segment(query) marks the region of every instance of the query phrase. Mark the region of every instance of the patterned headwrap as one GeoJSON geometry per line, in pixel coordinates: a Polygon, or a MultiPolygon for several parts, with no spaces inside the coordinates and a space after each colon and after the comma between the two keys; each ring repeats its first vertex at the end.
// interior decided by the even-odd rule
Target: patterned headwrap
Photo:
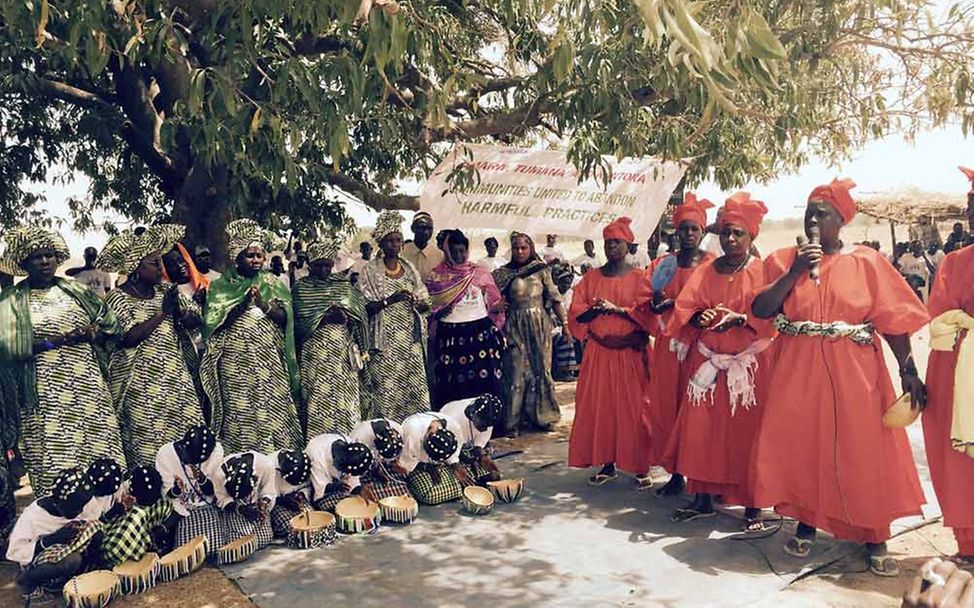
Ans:
{"type": "Polygon", "coordinates": [[[958,166],[958,168],[967,178],[971,183],[971,188],[968,192],[968,196],[974,194],[974,169],[969,168],[962,166],[958,166]]]}
{"type": "Polygon", "coordinates": [[[808,202],[817,201],[830,203],[842,217],[845,224],[849,223],[857,213],[857,206],[849,191],[856,186],[855,182],[847,177],[842,179],[834,179],[831,183],[814,187],[808,198],[808,202]]]}
{"type": "Polygon", "coordinates": [[[113,494],[121,487],[123,472],[122,468],[113,458],[100,458],[90,463],[86,473],[94,496],[108,496],[113,494]]]}
{"type": "Polygon", "coordinates": [[[403,449],[404,445],[401,434],[385,420],[372,422],[375,446],[381,457],[386,460],[393,460],[399,457],[403,449]]]}
{"type": "Polygon", "coordinates": [[[341,242],[336,236],[329,236],[308,245],[306,249],[309,263],[321,259],[335,260],[337,258],[341,248],[341,242]]]}
{"type": "Polygon", "coordinates": [[[264,229],[255,221],[251,219],[239,219],[229,223],[226,228],[229,260],[234,260],[246,249],[253,246],[259,247],[264,251],[270,251],[274,250],[279,239],[272,233],[264,229]]]}
{"type": "Polygon", "coordinates": [[[501,401],[496,395],[487,393],[481,395],[472,403],[465,408],[465,414],[471,421],[480,422],[479,426],[492,426],[500,417],[503,409],[503,405],[501,401]]]}
{"type": "Polygon", "coordinates": [[[432,216],[428,212],[422,211],[418,211],[413,217],[411,224],[411,226],[424,225],[428,225],[432,227],[434,225],[432,216]]]}
{"type": "Polygon", "coordinates": [[[403,217],[398,211],[390,210],[383,210],[379,215],[376,221],[376,225],[372,233],[372,237],[377,243],[390,234],[397,232],[401,233],[402,227],[403,217]]]}
{"type": "Polygon", "coordinates": [[[138,504],[142,506],[148,506],[158,501],[162,496],[162,479],[160,474],[154,467],[140,466],[135,468],[131,471],[129,491],[135,498],[138,504]]]}
{"type": "Polygon", "coordinates": [[[174,224],[162,224],[149,227],[137,235],[134,230],[126,230],[110,238],[99,256],[96,264],[99,269],[124,275],[128,275],[134,271],[145,257],[154,253],[164,254],[171,250],[175,243],[185,236],[185,226],[174,224]]]}
{"type": "Polygon", "coordinates": [[[87,476],[80,468],[69,468],[61,471],[58,475],[53,484],[52,494],[56,501],[63,503],[69,501],[80,492],[87,494],[90,499],[90,484],[87,476]]]}
{"type": "Polygon", "coordinates": [[[691,221],[696,223],[703,228],[707,226],[707,219],[706,210],[715,206],[709,200],[705,199],[698,200],[694,192],[686,192],[684,198],[684,203],[676,207],[673,219],[673,225],[678,228],[684,221],[691,221]]]}
{"type": "Polygon", "coordinates": [[[451,431],[445,428],[441,428],[433,433],[426,436],[423,441],[422,445],[425,452],[434,463],[441,463],[452,457],[458,446],[458,441],[456,435],[451,431]]]}
{"type": "Polygon", "coordinates": [[[253,492],[257,481],[257,477],[254,471],[254,460],[252,454],[244,454],[227,459],[221,467],[226,480],[225,486],[228,494],[236,500],[241,500],[250,496],[253,492]]]}
{"type": "Polygon", "coordinates": [[[278,461],[277,465],[283,479],[288,483],[295,486],[301,485],[307,481],[310,475],[311,469],[311,462],[309,456],[303,452],[292,450],[281,450],[278,455],[278,461]]]}
{"type": "Polygon", "coordinates": [[[741,191],[734,194],[726,200],[723,208],[718,211],[718,226],[722,228],[726,224],[731,224],[741,226],[754,238],[758,236],[763,219],[769,210],[763,202],[751,199],[749,193],[741,191]]]}
{"type": "Polygon", "coordinates": [[[365,445],[359,442],[346,443],[343,439],[333,443],[333,457],[335,466],[340,472],[354,476],[360,476],[366,473],[372,468],[374,461],[371,450],[365,445]]]}
{"type": "Polygon", "coordinates": [[[0,260],[0,272],[15,276],[24,276],[27,272],[19,265],[32,254],[39,249],[49,248],[53,250],[59,266],[70,258],[70,252],[63,238],[59,233],[36,226],[21,226],[12,229],[5,234],[4,241],[4,253],[0,260]]]}
{"type": "Polygon", "coordinates": [[[183,454],[179,455],[186,458],[185,464],[200,464],[207,460],[212,454],[216,446],[217,440],[215,434],[206,426],[201,424],[189,428],[185,433],[183,437],[175,442],[176,449],[183,454]]]}

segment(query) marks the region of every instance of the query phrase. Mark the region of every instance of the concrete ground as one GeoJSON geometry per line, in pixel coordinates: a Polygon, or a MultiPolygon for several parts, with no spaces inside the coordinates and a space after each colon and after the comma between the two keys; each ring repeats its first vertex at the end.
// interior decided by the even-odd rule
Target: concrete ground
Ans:
{"type": "MultiPolygon", "coordinates": [[[[919,424],[908,429],[929,503],[923,517],[895,522],[890,551],[901,560],[903,572],[899,579],[882,579],[865,572],[865,559],[857,547],[822,538],[806,563],[787,556],[780,549],[795,526],[767,513],[772,531],[757,538],[743,538],[739,509],[724,510],[718,517],[681,525],[672,524],[668,517],[688,498],[659,498],[633,489],[632,480],[625,477],[597,489],[585,483],[591,472],[566,468],[567,438],[574,409],[574,384],[561,384],[558,391],[565,418],[554,432],[495,442],[498,453],[515,452],[497,461],[506,476],[526,478],[526,494],[515,505],[497,504],[491,514],[477,518],[463,512],[460,503],[422,508],[419,519],[409,526],[384,526],[373,535],[340,538],[335,545],[304,552],[273,545],[245,563],[218,569],[210,567],[144,595],[118,599],[115,606],[220,607],[304,608],[323,605],[444,607],[461,606],[755,606],[771,608],[818,606],[896,606],[908,580],[928,556],[953,554],[956,550],[952,535],[937,522],[939,513],[929,482],[919,424]]],[[[0,606],[17,606],[17,596],[12,580],[13,568],[8,563],[0,568],[0,606]]]]}

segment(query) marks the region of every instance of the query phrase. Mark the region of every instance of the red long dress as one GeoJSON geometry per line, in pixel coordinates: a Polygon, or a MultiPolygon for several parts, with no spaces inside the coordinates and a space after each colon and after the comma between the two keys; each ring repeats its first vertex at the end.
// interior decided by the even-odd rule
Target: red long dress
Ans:
{"type": "MultiPolygon", "coordinates": [[[[655,339],[650,359],[651,363],[651,389],[650,423],[653,437],[652,450],[652,464],[661,465],[672,471],[672,463],[666,462],[666,448],[675,428],[681,397],[685,393],[689,377],[689,366],[679,361],[676,353],[671,350],[671,337],[664,335],[663,330],[672,318],[673,308],[656,317],[650,329],[655,339]]],[[[691,277],[704,263],[713,259],[713,254],[705,253],[698,266],[687,268],[678,268],[671,282],[663,291],[665,298],[675,300],[691,277]]],[[[690,344],[695,340],[698,330],[688,327],[675,339],[685,344],[690,344]]],[[[655,260],[646,272],[646,282],[648,283],[653,273],[666,255],[655,260]]],[[[647,309],[644,305],[639,312],[646,316],[647,309]]]]}
{"type": "MultiPolygon", "coordinates": [[[[954,376],[958,353],[956,349],[952,352],[932,351],[929,358],[927,376],[928,404],[922,416],[927,458],[932,481],[944,516],[944,524],[953,529],[959,548],[959,555],[974,556],[974,459],[951,448],[950,433],[953,411],[954,376]]],[[[968,247],[947,256],[938,270],[928,306],[931,319],[949,310],[960,309],[974,316],[974,247],[968,247]]]]}
{"type": "MultiPolygon", "coordinates": [[[[755,405],[747,410],[740,404],[732,414],[727,372],[719,371],[713,392],[695,406],[687,391],[683,392],[675,430],[669,441],[666,460],[688,479],[688,491],[723,495],[724,503],[754,506],[748,481],[751,454],[762,416],[769,366],[768,349],[756,356],[759,365],[754,371],[755,405]]],[[[753,260],[743,271],[730,275],[718,273],[712,261],[700,266],[680,293],[666,333],[676,335],[686,328],[697,311],[721,305],[731,310],[749,315],[747,325],[730,329],[722,333],[703,331],[691,347],[686,362],[689,378],[708,360],[697,348],[698,341],[717,354],[738,354],[757,341],[771,338],[774,332],[771,322],[758,319],[749,313],[756,290],[764,286],[764,269],[760,260],[753,260]]]]}
{"type": "MultiPolygon", "coordinates": [[[[824,258],[820,270],[820,287],[806,276],[801,277],[783,304],[784,316],[793,321],[872,323],[877,333],[871,345],[860,345],[847,338],[778,335],[764,415],[752,460],[756,503],[774,505],[776,511],[850,541],[879,543],[888,539],[891,520],[918,513],[924,500],[905,430],[885,428],[880,418],[896,397],[885,362],[879,334],[912,334],[928,322],[927,311],[902,277],[885,258],[871,248],[857,247],[824,258]]],[[[795,247],[774,252],[765,262],[765,283],[770,284],[787,272],[796,256],[795,247]]]]}
{"type": "Polygon", "coordinates": [[[615,463],[619,469],[636,474],[647,473],[650,463],[650,435],[647,414],[650,396],[646,349],[610,349],[591,339],[593,334],[600,337],[620,337],[636,331],[648,331],[640,323],[615,315],[600,315],[588,323],[580,323],[577,318],[600,299],[605,299],[629,311],[650,297],[650,288],[643,271],[633,270],[621,277],[606,277],[597,268],[587,273],[575,288],[568,316],[570,331],[576,339],[587,340],[577,387],[575,417],[569,442],[569,467],[587,467],[615,463]]]}

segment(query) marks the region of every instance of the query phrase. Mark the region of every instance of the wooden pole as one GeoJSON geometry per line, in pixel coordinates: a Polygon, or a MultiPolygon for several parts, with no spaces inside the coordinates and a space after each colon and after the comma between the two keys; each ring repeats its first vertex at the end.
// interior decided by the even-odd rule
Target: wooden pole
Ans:
{"type": "Polygon", "coordinates": [[[895,251],[897,242],[896,237],[896,232],[895,228],[896,224],[894,220],[890,219],[889,224],[890,222],[890,227],[892,243],[892,248],[895,253],[895,251]]]}

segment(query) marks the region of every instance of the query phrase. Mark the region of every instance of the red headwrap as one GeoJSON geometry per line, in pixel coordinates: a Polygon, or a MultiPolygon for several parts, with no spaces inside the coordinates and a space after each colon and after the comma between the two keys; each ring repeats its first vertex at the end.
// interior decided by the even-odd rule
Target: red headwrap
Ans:
{"type": "Polygon", "coordinates": [[[969,195],[974,194],[974,170],[963,166],[958,166],[961,172],[963,172],[967,178],[971,181],[971,189],[968,193],[969,195]]]}
{"type": "Polygon", "coordinates": [[[603,240],[619,239],[631,244],[636,241],[630,226],[632,221],[631,218],[623,216],[617,219],[603,228],[603,240]]]}
{"type": "Polygon", "coordinates": [[[678,206],[674,213],[673,222],[674,226],[678,228],[684,221],[692,221],[698,224],[702,228],[707,226],[706,210],[715,206],[709,200],[705,199],[698,200],[695,194],[691,192],[686,192],[683,204],[678,206]]]}
{"type": "Polygon", "coordinates": [[[834,179],[830,184],[818,186],[812,190],[808,198],[808,202],[816,201],[825,202],[832,204],[841,216],[846,224],[850,222],[856,214],[857,210],[857,206],[849,191],[856,186],[855,182],[848,178],[834,179]]]}
{"type": "Polygon", "coordinates": [[[763,202],[751,199],[749,193],[741,191],[734,194],[727,199],[720,215],[719,224],[722,228],[726,224],[741,226],[754,238],[758,236],[763,218],[768,210],[763,202]]]}

